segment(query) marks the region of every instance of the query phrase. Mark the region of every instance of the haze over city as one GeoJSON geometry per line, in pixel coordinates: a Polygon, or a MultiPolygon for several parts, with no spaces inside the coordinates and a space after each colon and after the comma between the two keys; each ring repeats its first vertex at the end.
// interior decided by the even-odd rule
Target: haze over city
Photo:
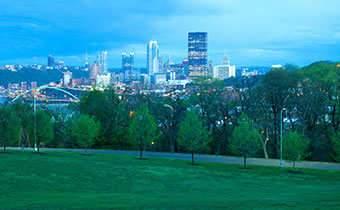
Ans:
{"type": "Polygon", "coordinates": [[[0,41],[0,65],[11,64],[32,64],[36,62],[45,65],[47,56],[51,54],[58,60],[63,60],[68,65],[84,65],[86,48],[89,55],[89,63],[93,62],[100,51],[108,51],[109,68],[121,67],[121,53],[135,52],[135,67],[146,67],[146,45],[151,40],[157,40],[160,49],[160,53],[166,60],[169,54],[174,61],[178,62],[187,57],[187,33],[191,31],[208,31],[208,58],[218,64],[224,54],[228,54],[233,65],[240,66],[266,66],[277,64],[293,63],[300,66],[304,66],[319,60],[339,60],[340,54],[340,14],[338,10],[340,2],[335,0],[323,0],[277,1],[261,0],[257,1],[243,0],[177,1],[139,1],[135,0],[127,1],[118,1],[82,0],[70,1],[62,0],[53,2],[40,0],[32,1],[21,0],[15,1],[3,0],[1,9],[0,22],[0,32],[2,37],[0,41]]]}

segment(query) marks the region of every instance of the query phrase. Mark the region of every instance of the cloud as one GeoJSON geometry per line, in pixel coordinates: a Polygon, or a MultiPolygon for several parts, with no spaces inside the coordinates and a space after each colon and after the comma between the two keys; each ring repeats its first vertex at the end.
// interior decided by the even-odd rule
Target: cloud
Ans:
{"type": "Polygon", "coordinates": [[[70,64],[79,65],[83,63],[80,59],[76,59],[72,62],[72,56],[82,57],[87,47],[89,54],[94,55],[103,49],[110,52],[110,66],[120,67],[121,52],[134,52],[137,60],[136,65],[145,66],[145,55],[146,43],[150,40],[157,40],[164,58],[170,53],[176,62],[187,56],[187,32],[192,30],[199,31],[208,31],[209,43],[209,59],[219,61],[221,56],[226,53],[235,60],[237,65],[243,65],[251,62],[255,65],[262,65],[274,62],[286,62],[306,65],[314,59],[339,59],[340,55],[335,49],[339,48],[340,14],[338,10],[340,2],[335,0],[280,0],[276,1],[262,0],[174,0],[170,1],[142,0],[118,1],[96,0],[59,0],[53,1],[37,0],[33,1],[21,0],[2,0],[2,6],[0,10],[0,65],[9,60],[16,61],[27,58],[38,57],[43,58],[51,54],[61,57],[69,58],[70,64]],[[250,51],[245,49],[262,49],[265,51],[250,51]]]}

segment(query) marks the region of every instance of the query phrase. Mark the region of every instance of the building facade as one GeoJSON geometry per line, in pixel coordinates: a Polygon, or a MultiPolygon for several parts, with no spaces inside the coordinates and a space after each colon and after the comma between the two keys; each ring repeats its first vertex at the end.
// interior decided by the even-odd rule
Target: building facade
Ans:
{"type": "Polygon", "coordinates": [[[221,61],[222,64],[217,66],[213,67],[213,77],[216,78],[223,80],[231,77],[235,77],[236,75],[236,68],[235,66],[231,66],[230,63],[229,57],[226,55],[224,55],[221,61]]]}
{"type": "Polygon", "coordinates": [[[101,66],[96,62],[94,62],[91,67],[90,74],[90,79],[96,79],[96,76],[101,74],[101,66]]]}
{"type": "Polygon", "coordinates": [[[190,77],[207,76],[207,71],[208,49],[208,39],[207,32],[189,32],[188,35],[188,73],[190,77]]]}
{"type": "Polygon", "coordinates": [[[126,70],[133,70],[134,68],[134,53],[126,54],[127,53],[122,53],[122,69],[125,73],[126,70]]]}
{"type": "Polygon", "coordinates": [[[157,41],[150,41],[147,46],[147,73],[150,75],[154,75],[154,74],[159,72],[159,47],[157,41]]]}
{"type": "Polygon", "coordinates": [[[108,73],[108,52],[106,51],[101,51],[99,57],[99,64],[101,67],[101,73],[104,74],[108,73]]]}

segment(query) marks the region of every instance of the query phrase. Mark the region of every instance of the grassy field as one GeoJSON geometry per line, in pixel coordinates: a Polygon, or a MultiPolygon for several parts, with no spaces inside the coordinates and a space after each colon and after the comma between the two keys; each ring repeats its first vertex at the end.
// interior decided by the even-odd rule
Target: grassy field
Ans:
{"type": "Polygon", "coordinates": [[[340,204],[340,172],[336,171],[306,170],[298,169],[302,173],[296,174],[289,173],[289,169],[282,169],[270,167],[259,167],[251,166],[251,169],[243,170],[240,165],[234,165],[211,163],[201,163],[197,166],[189,165],[187,161],[150,158],[146,160],[138,160],[133,157],[104,154],[95,154],[88,156],[79,153],[45,152],[41,154],[37,154],[30,152],[16,152],[12,151],[8,154],[0,153],[0,209],[105,209],[230,209],[264,209],[300,208],[309,209],[322,208],[326,209],[339,208],[340,204]]]}

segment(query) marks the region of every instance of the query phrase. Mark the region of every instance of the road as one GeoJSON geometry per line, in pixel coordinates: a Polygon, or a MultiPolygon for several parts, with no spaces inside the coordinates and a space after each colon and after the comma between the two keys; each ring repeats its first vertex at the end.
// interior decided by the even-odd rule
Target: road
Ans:
{"type": "MultiPolygon", "coordinates": [[[[243,164],[243,158],[241,157],[223,156],[209,155],[195,154],[195,161],[212,162],[218,163],[237,164],[243,164]]],[[[340,164],[338,163],[323,162],[311,161],[301,161],[296,164],[296,168],[316,169],[327,170],[340,170],[340,164]]],[[[178,159],[191,161],[191,154],[176,153],[154,152],[143,152],[144,157],[164,158],[171,159],[178,159]]],[[[247,158],[247,165],[272,166],[279,166],[281,160],[275,159],[251,158],[247,158]]],[[[86,152],[92,153],[96,153],[115,154],[120,155],[139,156],[139,151],[108,150],[90,149],[86,152]]],[[[41,148],[40,151],[48,151],[71,152],[84,152],[84,149],[73,149],[51,148],[41,148]]],[[[285,161],[283,163],[283,167],[291,167],[293,163],[285,161]]],[[[15,147],[9,147],[5,149],[12,150],[21,150],[21,148],[15,147]]],[[[25,148],[25,150],[33,151],[33,148],[25,148]]]]}

